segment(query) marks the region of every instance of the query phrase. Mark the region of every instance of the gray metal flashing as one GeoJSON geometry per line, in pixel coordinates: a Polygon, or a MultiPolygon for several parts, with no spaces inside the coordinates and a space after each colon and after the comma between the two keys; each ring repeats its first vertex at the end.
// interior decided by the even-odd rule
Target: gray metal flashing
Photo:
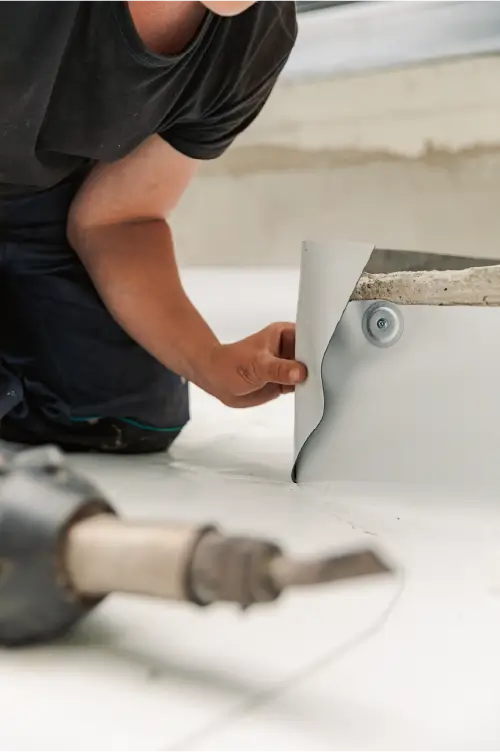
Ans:
{"type": "Polygon", "coordinates": [[[299,14],[299,34],[295,47],[282,75],[291,82],[304,79],[321,79],[352,74],[364,74],[381,70],[426,64],[435,61],[474,56],[495,55],[500,51],[500,2],[473,2],[417,2],[407,0],[403,2],[377,2],[345,3],[335,7],[324,7],[325,3],[318,3],[318,9],[299,14]]]}

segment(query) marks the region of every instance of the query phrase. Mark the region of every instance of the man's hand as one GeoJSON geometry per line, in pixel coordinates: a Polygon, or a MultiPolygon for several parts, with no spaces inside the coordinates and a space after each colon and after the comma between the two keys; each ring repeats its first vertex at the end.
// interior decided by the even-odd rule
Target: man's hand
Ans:
{"type": "Polygon", "coordinates": [[[305,366],[294,359],[295,351],[295,325],[290,323],[275,323],[237,343],[216,346],[212,353],[208,375],[210,383],[208,391],[228,406],[238,408],[252,407],[273,400],[281,394],[294,391],[295,385],[306,380],[307,374],[305,366]]]}

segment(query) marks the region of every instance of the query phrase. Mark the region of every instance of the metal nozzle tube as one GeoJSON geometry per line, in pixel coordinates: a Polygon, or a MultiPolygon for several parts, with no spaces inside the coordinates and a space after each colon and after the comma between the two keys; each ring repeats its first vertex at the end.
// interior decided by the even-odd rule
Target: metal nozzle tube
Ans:
{"type": "Polygon", "coordinates": [[[144,594],[169,600],[190,601],[202,606],[218,601],[237,603],[245,609],[253,604],[274,601],[286,587],[313,585],[369,575],[388,573],[392,570],[372,551],[366,549],[356,552],[302,561],[284,555],[280,547],[269,541],[243,537],[225,536],[213,527],[179,523],[140,523],[121,520],[111,515],[102,514],[77,523],[69,530],[65,548],[65,563],[67,575],[75,590],[82,596],[100,597],[115,591],[132,594],[144,594]]]}

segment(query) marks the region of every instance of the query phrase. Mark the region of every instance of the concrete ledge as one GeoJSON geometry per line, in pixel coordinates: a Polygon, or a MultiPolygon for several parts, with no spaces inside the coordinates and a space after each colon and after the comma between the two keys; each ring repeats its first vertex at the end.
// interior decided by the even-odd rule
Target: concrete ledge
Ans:
{"type": "Polygon", "coordinates": [[[479,306],[500,306],[500,265],[486,267],[449,271],[432,271],[398,272],[387,274],[366,274],[360,280],[351,298],[353,300],[384,300],[405,305],[432,305],[445,306],[456,305],[479,306]]]}

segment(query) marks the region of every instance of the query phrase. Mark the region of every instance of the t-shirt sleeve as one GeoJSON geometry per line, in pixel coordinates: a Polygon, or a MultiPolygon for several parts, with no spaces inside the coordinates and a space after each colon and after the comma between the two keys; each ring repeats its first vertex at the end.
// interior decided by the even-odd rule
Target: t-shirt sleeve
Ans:
{"type": "Polygon", "coordinates": [[[222,155],[238,136],[247,129],[260,113],[266,103],[289,56],[288,52],[271,71],[251,89],[243,94],[234,95],[214,109],[195,121],[184,120],[159,134],[176,150],[194,159],[207,160],[214,159],[222,155]]]}

